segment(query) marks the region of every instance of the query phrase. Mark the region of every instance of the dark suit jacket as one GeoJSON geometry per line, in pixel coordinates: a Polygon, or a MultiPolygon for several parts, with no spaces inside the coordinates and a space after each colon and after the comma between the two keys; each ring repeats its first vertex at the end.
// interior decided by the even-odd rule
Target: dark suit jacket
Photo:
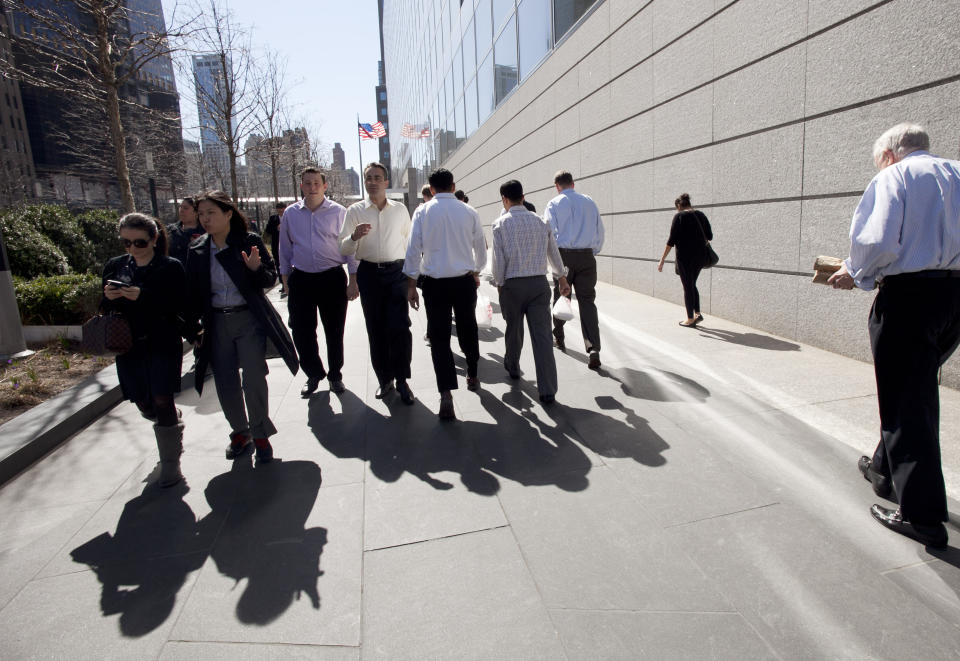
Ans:
{"type": "MultiPolygon", "coordinates": [[[[236,232],[227,236],[227,248],[217,253],[216,257],[244,298],[252,313],[276,348],[293,374],[299,371],[299,362],[292,339],[280,316],[267,299],[263,290],[274,285],[277,277],[275,264],[259,236],[253,233],[236,232]],[[243,262],[241,251],[248,253],[254,245],[258,248],[262,263],[258,270],[252,272],[243,262]]],[[[186,336],[188,340],[195,341],[201,328],[210,328],[213,314],[210,275],[210,236],[206,235],[196,240],[189,248],[187,262],[187,274],[188,290],[186,336]]],[[[204,341],[197,351],[195,384],[198,392],[202,392],[203,379],[209,364],[210,346],[204,341]]]]}
{"type": "Polygon", "coordinates": [[[105,265],[102,277],[102,286],[106,285],[107,280],[118,280],[139,286],[142,291],[136,301],[120,298],[111,301],[102,296],[101,306],[104,310],[121,312],[129,322],[134,339],[150,339],[156,342],[161,342],[176,338],[175,342],[180,343],[181,324],[183,312],[183,294],[185,290],[184,269],[177,260],[163,255],[156,255],[146,267],[137,270],[134,258],[127,253],[110,259],[105,265]]]}

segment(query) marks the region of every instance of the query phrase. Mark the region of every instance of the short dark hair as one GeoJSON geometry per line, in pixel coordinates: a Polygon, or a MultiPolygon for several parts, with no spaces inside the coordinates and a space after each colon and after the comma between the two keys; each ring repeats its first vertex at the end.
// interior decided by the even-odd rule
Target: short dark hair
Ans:
{"type": "Polygon", "coordinates": [[[277,202],[276,204],[275,202],[275,209],[285,209],[287,205],[285,203],[281,202],[277,202]]]}
{"type": "Polygon", "coordinates": [[[689,193],[682,193],[679,197],[675,199],[675,206],[679,208],[686,208],[691,207],[691,199],[689,193]]]}
{"type": "Polygon", "coordinates": [[[323,183],[327,183],[326,177],[324,172],[318,168],[313,166],[308,166],[301,171],[300,176],[301,184],[306,173],[307,174],[313,173],[320,174],[323,183]]]}
{"type": "Polygon", "coordinates": [[[385,180],[389,180],[389,173],[386,167],[382,163],[376,162],[371,162],[365,166],[364,171],[365,176],[366,172],[372,168],[378,168],[383,171],[385,180]]]}
{"type": "Polygon", "coordinates": [[[513,203],[521,203],[524,196],[522,185],[518,180],[508,180],[499,187],[500,195],[513,203]]]}
{"type": "Polygon", "coordinates": [[[564,188],[574,185],[574,179],[572,175],[569,171],[563,170],[559,170],[555,175],[554,179],[554,183],[564,188]]]}
{"type": "Polygon", "coordinates": [[[433,193],[432,192],[429,185],[424,185],[426,186],[423,186],[420,192],[421,192],[421,196],[425,199],[428,197],[433,197],[433,193]]]}
{"type": "Polygon", "coordinates": [[[443,167],[435,170],[429,175],[428,180],[431,187],[438,192],[450,192],[454,187],[454,180],[453,173],[443,167]]]}

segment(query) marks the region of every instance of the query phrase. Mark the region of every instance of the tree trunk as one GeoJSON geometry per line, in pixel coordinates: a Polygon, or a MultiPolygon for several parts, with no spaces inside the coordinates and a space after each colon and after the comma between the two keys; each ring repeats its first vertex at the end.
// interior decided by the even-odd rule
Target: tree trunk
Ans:
{"type": "Polygon", "coordinates": [[[110,136],[114,149],[116,176],[121,196],[121,205],[124,213],[135,212],[135,203],[132,191],[126,153],[125,136],[120,114],[119,99],[115,68],[110,58],[111,47],[109,26],[103,12],[96,12],[97,26],[97,45],[100,82],[106,94],[104,101],[105,110],[108,116],[110,136]]]}
{"type": "Polygon", "coordinates": [[[279,203],[279,183],[277,173],[278,164],[277,154],[272,149],[270,154],[271,164],[271,171],[273,188],[275,200],[275,203],[279,203]]]}

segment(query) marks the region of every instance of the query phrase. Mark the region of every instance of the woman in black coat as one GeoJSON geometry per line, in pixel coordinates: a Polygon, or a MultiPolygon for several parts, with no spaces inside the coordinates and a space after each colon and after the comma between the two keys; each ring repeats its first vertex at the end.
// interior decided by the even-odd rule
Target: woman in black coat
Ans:
{"type": "Polygon", "coordinates": [[[167,256],[167,236],[162,225],[155,219],[142,213],[129,213],[119,220],[119,236],[127,254],[110,259],[105,265],[102,278],[103,290],[102,309],[122,313],[130,325],[134,343],[129,351],[117,357],[116,363],[121,389],[125,398],[135,403],[143,416],[153,421],[161,463],[160,486],[167,487],[178,483],[182,478],[179,461],[182,450],[183,427],[174,404],[174,393],[179,392],[183,350],[180,331],[183,311],[182,301],[186,285],[184,270],[180,262],[167,256]]]}
{"type": "Polygon", "coordinates": [[[277,432],[269,417],[266,354],[267,338],[271,340],[292,372],[296,375],[299,363],[292,340],[279,315],[267,299],[263,291],[276,283],[276,267],[259,236],[249,231],[247,219],[224,191],[212,191],[197,197],[200,221],[207,233],[190,246],[187,259],[188,302],[187,307],[187,337],[197,346],[195,380],[197,391],[202,392],[203,381],[208,365],[212,367],[220,406],[231,427],[230,443],[226,451],[227,460],[237,458],[255,446],[258,462],[269,462],[274,454],[268,438],[277,432]]]}
{"type": "Polygon", "coordinates": [[[687,319],[678,323],[685,327],[694,327],[704,319],[700,311],[699,293],[696,286],[697,279],[706,261],[707,255],[707,243],[713,239],[712,232],[708,218],[700,211],[692,208],[689,194],[683,193],[674,201],[677,212],[673,219],[669,237],[657,268],[662,272],[664,262],[672,247],[677,247],[676,268],[683,287],[687,319]]]}

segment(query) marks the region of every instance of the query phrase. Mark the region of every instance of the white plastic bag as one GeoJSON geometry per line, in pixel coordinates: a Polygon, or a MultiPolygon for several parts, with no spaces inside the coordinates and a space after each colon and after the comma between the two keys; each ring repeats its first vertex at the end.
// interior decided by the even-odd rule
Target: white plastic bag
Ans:
{"type": "Polygon", "coordinates": [[[574,314],[570,300],[570,299],[565,296],[560,296],[553,306],[552,315],[557,319],[563,321],[569,321],[574,318],[574,314]]]}
{"type": "Polygon", "coordinates": [[[482,294],[478,294],[477,298],[477,302],[475,310],[476,321],[478,329],[488,329],[492,328],[493,313],[492,306],[488,297],[482,294]]]}

